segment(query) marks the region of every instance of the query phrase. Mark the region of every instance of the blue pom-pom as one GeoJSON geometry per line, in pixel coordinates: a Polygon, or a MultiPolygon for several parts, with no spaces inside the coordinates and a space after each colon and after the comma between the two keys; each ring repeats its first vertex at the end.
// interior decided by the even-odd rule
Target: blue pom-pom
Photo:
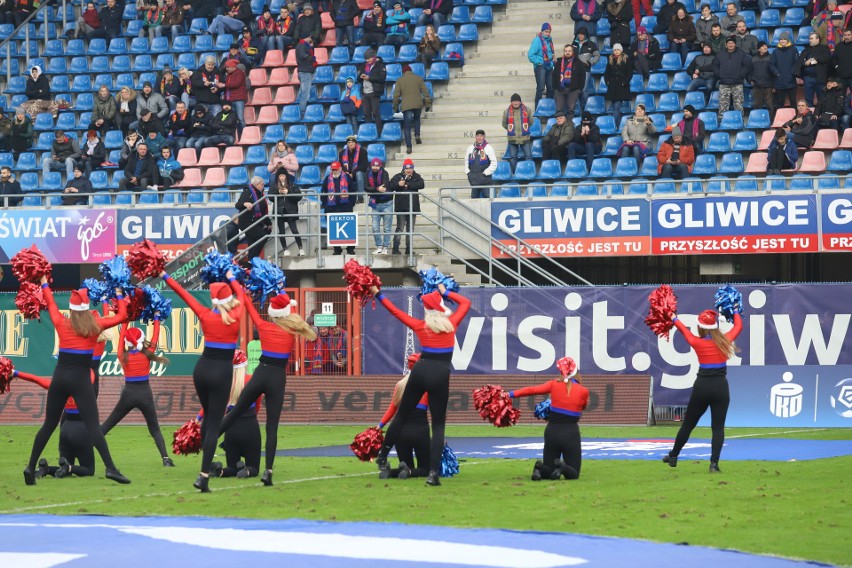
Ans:
{"type": "Polygon", "coordinates": [[[459,462],[453,450],[446,444],[445,445],[442,453],[441,466],[441,477],[451,477],[459,473],[459,462]]]}
{"type": "Polygon", "coordinates": [[[233,262],[233,256],[230,252],[222,254],[217,251],[214,251],[207,254],[204,258],[206,265],[201,270],[200,275],[204,282],[208,284],[216,282],[228,282],[226,274],[230,269],[237,280],[241,279],[238,273],[243,271],[233,262]]]}
{"type": "Polygon", "coordinates": [[[92,278],[88,278],[83,281],[83,288],[87,288],[89,297],[91,302],[99,303],[109,298],[109,289],[106,282],[92,278]]]}
{"type": "Polygon", "coordinates": [[[99,269],[103,276],[104,281],[107,288],[106,293],[111,300],[116,298],[115,288],[121,288],[129,291],[132,287],[131,282],[131,271],[123,256],[116,256],[99,264],[99,269]]]}
{"type": "Polygon", "coordinates": [[[549,416],[551,408],[551,401],[549,398],[535,405],[534,414],[536,419],[543,420],[547,420],[549,416]]]}
{"type": "Polygon", "coordinates": [[[277,295],[284,289],[286,284],[286,278],[282,270],[277,266],[261,258],[256,257],[251,260],[251,267],[246,280],[246,288],[255,301],[259,301],[262,310],[267,298],[277,295]]]}
{"type": "Polygon", "coordinates": [[[419,274],[422,281],[421,291],[418,296],[418,300],[423,295],[428,294],[439,289],[439,285],[443,284],[448,291],[458,293],[460,289],[458,283],[451,277],[444,276],[440,271],[433,267],[427,270],[421,270],[419,274]]]}
{"type": "Polygon", "coordinates": [[[140,320],[149,323],[156,320],[161,321],[168,319],[172,310],[171,300],[164,297],[160,291],[150,286],[143,286],[145,308],[141,311],[140,320]]]}
{"type": "Polygon", "coordinates": [[[716,309],[728,322],[732,322],[734,313],[743,314],[742,303],[742,295],[737,289],[729,285],[718,288],[715,294],[715,300],[714,304],[716,309]]]}

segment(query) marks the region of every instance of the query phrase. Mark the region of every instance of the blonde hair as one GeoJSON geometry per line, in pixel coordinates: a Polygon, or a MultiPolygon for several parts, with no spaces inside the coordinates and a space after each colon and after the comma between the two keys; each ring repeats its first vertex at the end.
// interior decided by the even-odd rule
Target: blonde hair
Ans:
{"type": "Polygon", "coordinates": [[[310,341],[314,341],[317,336],[315,330],[298,314],[292,313],[286,316],[277,318],[271,318],[271,321],[287,332],[292,334],[299,335],[310,341]]]}
{"type": "Polygon", "coordinates": [[[231,325],[239,321],[230,316],[230,311],[234,309],[240,305],[240,301],[234,296],[230,301],[225,304],[220,304],[216,306],[220,311],[223,323],[226,325],[231,325]]]}
{"type": "Polygon", "coordinates": [[[427,310],[424,319],[426,326],[435,333],[451,333],[455,331],[454,327],[448,316],[445,313],[432,310],[427,310]]]}
{"type": "Polygon", "coordinates": [[[235,405],[237,402],[245,386],[245,378],[247,370],[247,366],[243,366],[239,367],[234,367],[233,371],[231,388],[229,398],[229,405],[235,405]]]}
{"type": "Polygon", "coordinates": [[[708,334],[715,345],[724,356],[728,359],[734,356],[734,354],[741,350],[723,333],[718,328],[710,329],[699,328],[699,337],[706,337],[708,334]]]}
{"type": "Polygon", "coordinates": [[[119,337],[117,325],[109,328],[102,330],[98,337],[98,342],[110,342],[116,348],[119,337]]]}
{"type": "Polygon", "coordinates": [[[576,380],[577,383],[582,384],[581,378],[579,374],[576,374],[568,380],[566,384],[566,394],[570,395],[574,381],[576,380]]]}
{"type": "Polygon", "coordinates": [[[397,383],[394,389],[391,401],[393,405],[398,406],[401,400],[405,390],[410,373],[406,373],[397,383]]]}
{"type": "Polygon", "coordinates": [[[93,313],[89,310],[79,311],[71,310],[69,317],[69,322],[75,334],[81,337],[90,338],[99,336],[102,330],[93,313]]]}

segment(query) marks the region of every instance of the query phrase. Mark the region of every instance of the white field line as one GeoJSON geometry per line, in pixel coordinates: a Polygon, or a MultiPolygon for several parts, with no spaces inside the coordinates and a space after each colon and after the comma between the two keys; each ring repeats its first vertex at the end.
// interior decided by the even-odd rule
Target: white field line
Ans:
{"type": "Polygon", "coordinates": [[[786,431],[774,432],[757,433],[753,434],[747,434],[735,436],[726,436],[726,439],[746,438],[750,437],[769,436],[792,433],[814,432],[825,431],[829,428],[819,428],[817,429],[799,429],[786,431]]]}

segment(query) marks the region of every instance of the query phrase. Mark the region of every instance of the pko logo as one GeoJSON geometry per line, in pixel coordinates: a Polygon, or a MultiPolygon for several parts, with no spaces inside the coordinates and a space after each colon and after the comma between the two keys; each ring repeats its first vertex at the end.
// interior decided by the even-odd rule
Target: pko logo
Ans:
{"type": "Polygon", "coordinates": [[[845,418],[852,418],[852,378],[846,378],[836,384],[830,398],[830,404],[837,414],[845,418]]]}
{"type": "Polygon", "coordinates": [[[791,418],[796,416],[802,411],[803,403],[803,386],[791,382],[793,378],[793,374],[788,371],[783,373],[782,377],[783,383],[776,384],[771,388],[770,397],[770,410],[773,415],[780,418],[791,418]]]}

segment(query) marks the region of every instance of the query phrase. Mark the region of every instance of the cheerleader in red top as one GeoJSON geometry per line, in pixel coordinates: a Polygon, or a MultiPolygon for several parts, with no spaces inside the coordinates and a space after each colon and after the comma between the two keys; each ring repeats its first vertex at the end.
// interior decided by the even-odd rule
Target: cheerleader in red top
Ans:
{"type": "Polygon", "coordinates": [[[543,460],[536,462],[532,476],[534,482],[544,478],[559,479],[561,475],[568,479],[578,479],[581,468],[581,439],[578,422],[588,403],[589,390],[581,384],[577,371],[577,364],[569,357],[564,357],[557,362],[557,367],[561,373],[562,377],[537,386],[510,391],[509,396],[513,398],[544,394],[549,394],[551,398],[551,406],[544,438],[543,460]]]}
{"type": "Polygon", "coordinates": [[[271,321],[266,321],[257,311],[251,301],[245,300],[245,295],[241,292],[240,299],[244,304],[258,332],[261,346],[261,354],[258,366],[239,398],[234,404],[234,408],[226,415],[221,427],[220,434],[226,432],[261,395],[265,395],[266,413],[266,424],[265,469],[261,478],[264,485],[271,486],[274,460],[277,449],[278,427],[282,410],[286,384],[286,369],[296,334],[310,340],[316,339],[316,333],[292,308],[297,304],[285,292],[270,299],[268,310],[271,321]]]}
{"type": "Polygon", "coordinates": [[[439,285],[439,290],[423,295],[421,299],[425,310],[425,318],[421,320],[412,317],[400,310],[381,294],[377,287],[372,286],[372,293],[394,316],[416,333],[421,344],[421,357],[412,370],[398,408],[396,419],[391,423],[377,459],[377,464],[380,471],[388,469],[387,456],[399,437],[400,431],[424,394],[428,392],[432,425],[430,468],[426,483],[433,486],[440,485],[441,458],[443,448],[452,356],[455,344],[455,330],[470,309],[470,300],[439,285]],[[443,296],[459,304],[455,314],[444,305],[443,296]]]}
{"type": "Polygon", "coordinates": [[[120,483],[130,483],[129,479],[120,473],[113,462],[105,439],[99,427],[98,409],[91,380],[91,359],[95,343],[103,330],[121,323],[126,319],[127,309],[120,290],[118,290],[118,313],[113,318],[101,318],[89,309],[88,292],[84,289],[72,291],[69,305],[71,312],[67,319],[60,313],[47,282],[46,277],[42,277],[42,286],[45,302],[58,337],[59,347],[58,361],[48,390],[43,424],[35,438],[29,462],[23,473],[26,485],[34,485],[36,463],[59,422],[68,396],[75,399],[81,418],[94,445],[106,465],[106,477],[120,483]]]}
{"type": "Polygon", "coordinates": [[[231,285],[213,283],[209,286],[213,309],[208,308],[199,302],[164,271],[161,276],[169,287],[175,291],[198,317],[204,337],[205,347],[193,371],[193,382],[205,416],[202,426],[202,445],[203,453],[201,471],[193,485],[202,492],[209,492],[208,478],[211,465],[216,448],[219,431],[226,410],[232,379],[232,361],[238,340],[243,308],[237,296],[243,291],[230,272],[226,273],[231,285]]]}
{"type": "Polygon", "coordinates": [[[116,406],[101,426],[101,430],[105,436],[133,409],[138,409],[144,417],[150,434],[154,440],[161,457],[164,467],[173,467],[174,463],[168,455],[158,421],[155,403],[149,380],[150,365],[152,361],[168,364],[168,359],[155,354],[160,328],[160,321],[155,321],[151,341],[146,341],[141,328],[129,327],[127,323],[122,324],[118,345],[117,356],[125,376],[125,383],[116,406]]]}
{"type": "MultiPolygon", "coordinates": [[[[395,447],[399,461],[399,468],[380,470],[379,479],[393,478],[406,479],[410,477],[427,477],[430,465],[430,434],[427,416],[428,402],[428,394],[424,394],[401,428],[395,447]],[[416,468],[414,460],[415,454],[417,458],[416,468]]],[[[409,371],[396,385],[394,389],[391,403],[378,425],[380,430],[393,419],[406,388],[411,369],[420,358],[420,353],[414,353],[408,357],[408,367],[409,371]]]]}
{"type": "MultiPolygon", "coordinates": [[[[94,375],[94,381],[93,386],[96,399],[99,394],[99,385],[100,379],[99,368],[101,360],[106,348],[106,342],[112,340],[113,344],[116,344],[114,328],[110,328],[109,330],[105,330],[100,334],[93,350],[93,355],[91,361],[91,369],[94,375]]],[[[111,313],[110,307],[108,302],[104,302],[102,306],[102,311],[103,317],[109,317],[111,313]]]]}
{"type": "Polygon", "coordinates": [[[699,370],[692,390],[683,421],[679,430],[672,450],[662,459],[672,467],[676,467],[678,456],[702,415],[710,408],[712,437],[711,444],[710,473],[719,473],[718,463],[724,441],[724,431],[726,416],[730,400],[729,388],[726,376],[727,362],[739,349],[733,343],[742,330],[742,319],[738,313],[734,313],[734,324],[731,330],[724,334],[719,330],[718,315],[714,310],[704,310],[698,317],[699,336],[695,336],[675,315],[671,314],[674,324],[697,354],[699,363],[699,370]]]}
{"type": "MultiPolygon", "coordinates": [[[[39,460],[35,475],[37,479],[49,474],[57,478],[62,478],[72,474],[82,477],[93,476],[95,471],[95,465],[94,448],[85,426],[81,419],[75,400],[72,396],[67,401],[64,408],[63,420],[60,427],[59,446],[59,459],[58,466],[49,466],[47,461],[43,458],[39,460]]],[[[45,377],[36,376],[22,371],[14,370],[13,376],[38,385],[45,389],[49,389],[51,380],[45,377]]],[[[93,385],[95,375],[91,374],[93,385]]]]}

